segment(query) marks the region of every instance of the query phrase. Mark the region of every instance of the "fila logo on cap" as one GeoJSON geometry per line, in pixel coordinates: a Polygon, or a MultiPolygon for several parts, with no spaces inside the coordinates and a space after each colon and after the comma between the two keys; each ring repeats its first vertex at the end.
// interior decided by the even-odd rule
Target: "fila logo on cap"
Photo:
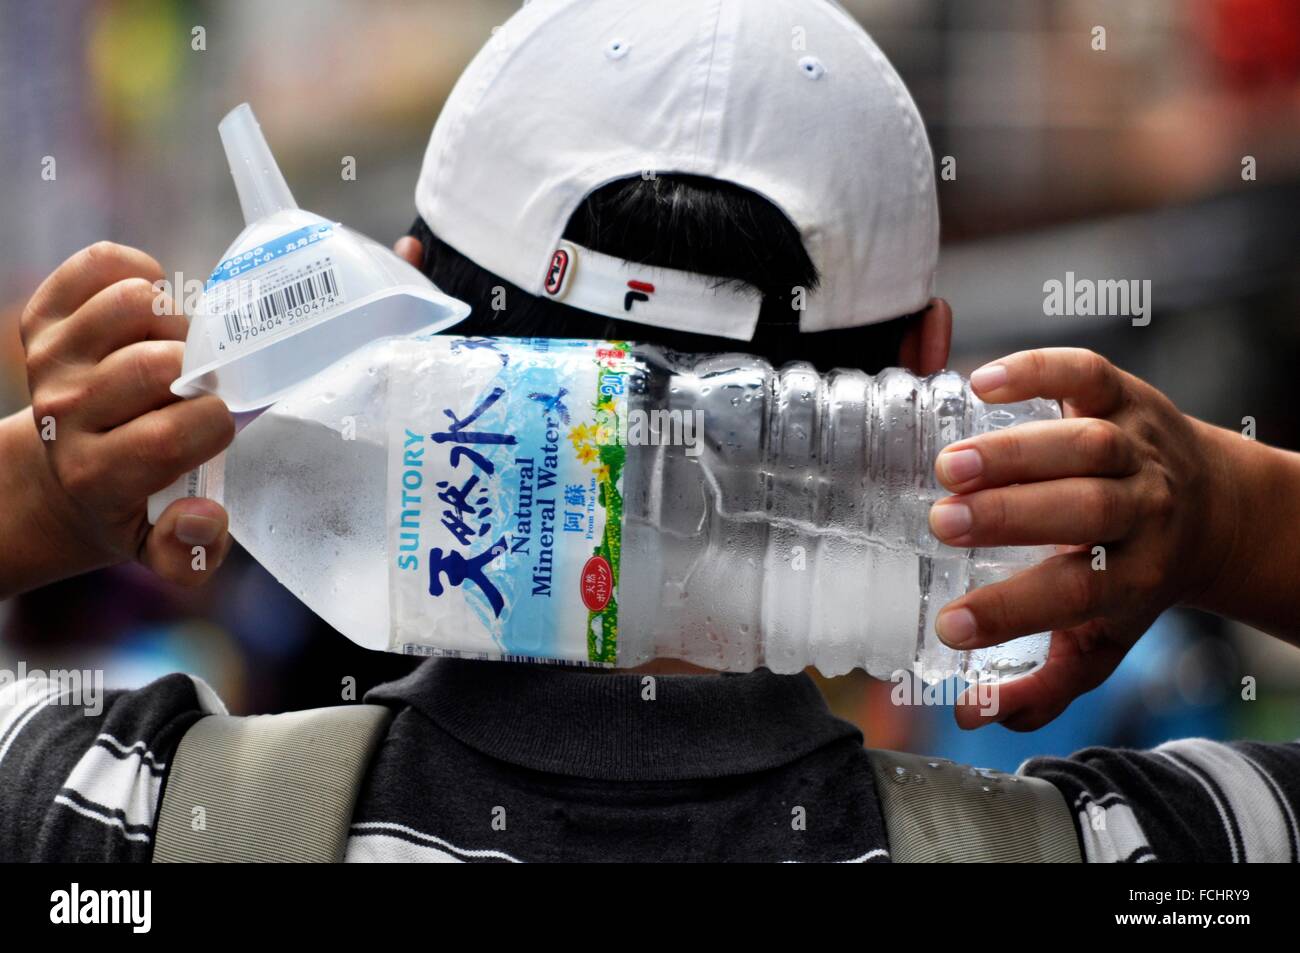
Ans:
{"type": "Polygon", "coordinates": [[[656,287],[651,283],[634,280],[630,280],[626,283],[629,289],[624,298],[624,311],[630,312],[634,303],[639,301],[648,302],[656,287]]]}
{"type": "MultiPolygon", "coordinates": [[[[547,295],[558,300],[565,297],[571,283],[571,277],[577,269],[578,246],[565,242],[554,250],[548,267],[543,289],[547,295]]],[[[623,298],[623,312],[630,312],[636,302],[648,302],[655,291],[655,284],[639,280],[628,280],[623,298]]],[[[606,257],[583,248],[583,252],[590,260],[590,266],[599,272],[601,263],[606,257]]],[[[595,282],[589,292],[599,295],[601,282],[595,282]]],[[[617,293],[616,289],[606,286],[607,292],[617,293]]],[[[591,307],[585,301],[580,307],[591,307]]]]}
{"type": "Polygon", "coordinates": [[[543,295],[566,306],[601,315],[690,332],[746,340],[751,339],[763,298],[757,289],[737,283],[720,284],[717,278],[620,259],[566,240],[553,247],[541,277],[543,295]],[[642,276],[629,279],[629,274],[642,276]]]}

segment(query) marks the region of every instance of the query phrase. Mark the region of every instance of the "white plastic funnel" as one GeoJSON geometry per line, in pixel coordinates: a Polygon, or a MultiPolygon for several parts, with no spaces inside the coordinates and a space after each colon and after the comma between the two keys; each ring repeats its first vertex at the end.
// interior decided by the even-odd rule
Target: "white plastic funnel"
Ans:
{"type": "Polygon", "coordinates": [[[271,404],[291,388],[369,341],[385,336],[438,332],[468,316],[469,306],[442,293],[430,280],[386,247],[354,231],[297,207],[248,104],[239,105],[218,126],[247,225],[210,276],[198,313],[191,317],[181,375],[171,388],[180,397],[211,393],[221,397],[233,412],[253,411],[271,404]]]}
{"type": "MultiPolygon", "coordinates": [[[[170,389],[183,398],[209,393],[222,397],[241,426],[300,383],[377,338],[441,331],[467,317],[470,306],[441,292],[426,276],[384,246],[335,222],[298,208],[247,103],[240,105],[220,121],[219,130],[246,223],[210,277],[198,312],[191,317],[181,374],[170,389]]],[[[205,494],[201,467],[148,499],[148,519],[154,524],[172,500],[205,494]]]]}

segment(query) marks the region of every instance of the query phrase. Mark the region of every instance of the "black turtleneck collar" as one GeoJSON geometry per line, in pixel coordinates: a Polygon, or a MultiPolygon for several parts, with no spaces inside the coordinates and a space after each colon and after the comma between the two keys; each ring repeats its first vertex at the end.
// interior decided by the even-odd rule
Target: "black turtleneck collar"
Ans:
{"type": "Polygon", "coordinates": [[[463,743],[497,759],[526,768],[589,779],[661,781],[729,776],[759,771],[785,764],[841,738],[861,733],[830,713],[817,687],[807,675],[779,676],[764,670],[742,675],[642,675],[498,662],[438,659],[427,662],[403,680],[377,687],[366,695],[367,702],[412,706],[463,743]],[[649,697],[648,679],[653,679],[653,701],[649,697]]]}

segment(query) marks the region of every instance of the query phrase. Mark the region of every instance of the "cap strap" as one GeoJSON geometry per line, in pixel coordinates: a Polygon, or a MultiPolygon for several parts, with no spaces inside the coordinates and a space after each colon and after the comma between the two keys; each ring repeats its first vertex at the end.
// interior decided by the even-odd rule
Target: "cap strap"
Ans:
{"type": "Polygon", "coordinates": [[[642,265],[564,241],[554,251],[544,284],[543,296],[574,308],[610,317],[680,331],[750,341],[756,327],[763,296],[749,284],[737,289],[735,282],[685,271],[642,265]]]}

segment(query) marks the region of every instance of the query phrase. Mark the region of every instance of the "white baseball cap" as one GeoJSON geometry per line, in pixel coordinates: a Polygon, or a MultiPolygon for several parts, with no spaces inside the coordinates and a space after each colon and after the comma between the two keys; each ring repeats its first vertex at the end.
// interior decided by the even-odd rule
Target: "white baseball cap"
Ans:
{"type": "Polygon", "coordinates": [[[804,296],[799,329],[809,332],[875,323],[921,310],[930,297],[938,250],[938,216],[932,157],[920,115],[900,78],[867,33],[831,0],[532,0],[500,27],[459,78],[433,130],[416,190],[416,207],[434,234],[474,262],[528,292],[600,314],[684,330],[749,340],[754,330],[760,301],[705,277],[633,264],[562,241],[567,221],[588,194],[613,180],[678,172],[728,181],[759,194],[779,207],[795,226],[822,279],[819,289],[804,296]]]}

